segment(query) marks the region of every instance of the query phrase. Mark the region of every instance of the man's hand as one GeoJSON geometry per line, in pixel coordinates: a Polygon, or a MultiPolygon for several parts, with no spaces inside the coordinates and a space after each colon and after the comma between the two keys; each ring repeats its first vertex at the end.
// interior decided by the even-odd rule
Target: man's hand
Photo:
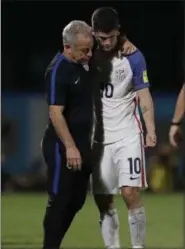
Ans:
{"type": "Polygon", "coordinates": [[[146,148],[149,147],[155,147],[157,142],[157,138],[155,133],[147,133],[146,136],[146,142],[145,146],[146,148]]]}
{"type": "Polygon", "coordinates": [[[121,51],[120,50],[121,55],[129,55],[136,51],[138,49],[133,45],[135,44],[132,44],[126,37],[126,40],[123,44],[121,51]]]}
{"type": "Polygon", "coordinates": [[[81,168],[82,162],[80,153],[78,149],[74,146],[71,147],[67,148],[66,149],[66,153],[67,163],[67,167],[70,169],[72,169],[76,171],[77,170],[81,170],[81,168]]]}
{"type": "Polygon", "coordinates": [[[177,139],[178,141],[178,139],[181,135],[181,131],[179,125],[171,125],[169,133],[169,138],[170,144],[174,147],[178,147],[177,139]]]}

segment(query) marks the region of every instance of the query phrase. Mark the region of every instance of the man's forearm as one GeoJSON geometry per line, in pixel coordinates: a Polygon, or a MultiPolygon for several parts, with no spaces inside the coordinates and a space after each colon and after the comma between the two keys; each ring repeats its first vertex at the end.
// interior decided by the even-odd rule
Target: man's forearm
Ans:
{"type": "Polygon", "coordinates": [[[64,116],[60,113],[58,113],[50,112],[50,118],[55,129],[57,134],[62,142],[63,142],[66,148],[69,148],[75,145],[74,141],[71,135],[66,122],[64,116]]]}
{"type": "Polygon", "coordinates": [[[184,84],[179,94],[176,105],[174,114],[172,122],[177,123],[181,122],[182,119],[184,115],[185,111],[185,86],[184,84]]]}
{"type": "Polygon", "coordinates": [[[154,110],[153,101],[150,93],[148,89],[144,89],[139,91],[138,92],[138,93],[140,101],[140,105],[142,113],[146,128],[148,133],[155,132],[155,127],[154,114],[154,110]]]}

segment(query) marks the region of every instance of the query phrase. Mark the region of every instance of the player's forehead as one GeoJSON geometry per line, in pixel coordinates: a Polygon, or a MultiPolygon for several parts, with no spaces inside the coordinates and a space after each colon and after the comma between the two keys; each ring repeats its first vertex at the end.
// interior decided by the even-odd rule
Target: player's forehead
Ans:
{"type": "Polygon", "coordinates": [[[112,30],[112,31],[105,33],[107,32],[97,31],[95,35],[100,37],[103,38],[107,38],[112,37],[116,35],[117,35],[117,30],[112,30]]]}

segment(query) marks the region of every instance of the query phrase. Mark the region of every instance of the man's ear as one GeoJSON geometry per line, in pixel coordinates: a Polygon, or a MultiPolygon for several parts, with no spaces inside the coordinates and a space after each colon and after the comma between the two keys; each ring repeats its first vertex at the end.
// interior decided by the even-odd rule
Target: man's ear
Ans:
{"type": "Polygon", "coordinates": [[[70,45],[66,44],[65,43],[64,48],[68,53],[72,53],[72,50],[70,45]]]}

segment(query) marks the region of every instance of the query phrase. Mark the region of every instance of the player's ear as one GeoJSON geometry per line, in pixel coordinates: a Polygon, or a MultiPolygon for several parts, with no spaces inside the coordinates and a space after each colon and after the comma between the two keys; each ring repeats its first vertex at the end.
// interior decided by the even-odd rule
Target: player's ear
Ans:
{"type": "Polygon", "coordinates": [[[117,35],[119,36],[120,35],[120,31],[119,31],[121,26],[119,24],[117,27],[117,35]]]}

